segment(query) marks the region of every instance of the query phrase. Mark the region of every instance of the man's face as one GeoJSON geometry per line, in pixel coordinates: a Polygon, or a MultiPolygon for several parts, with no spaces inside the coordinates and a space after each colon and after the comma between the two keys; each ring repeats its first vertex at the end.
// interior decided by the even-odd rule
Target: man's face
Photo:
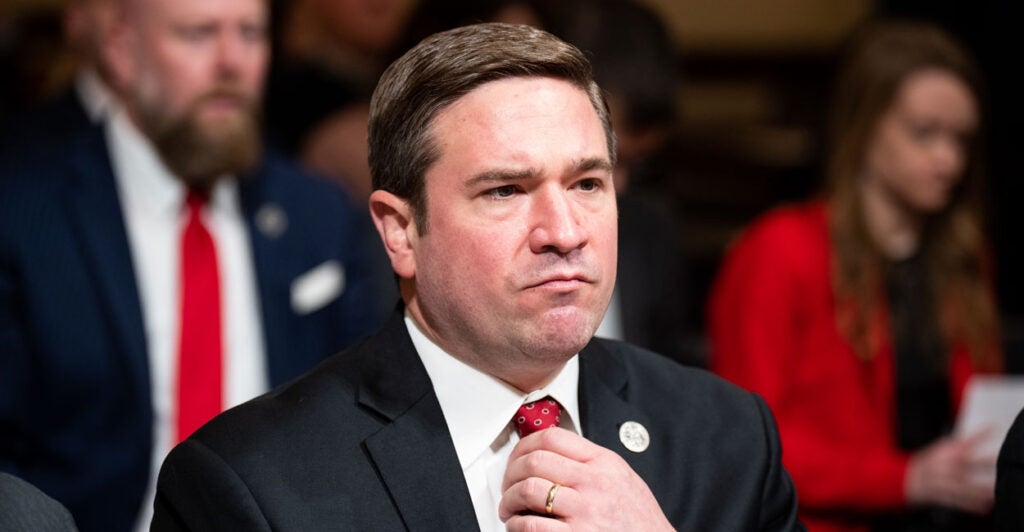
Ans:
{"type": "Polygon", "coordinates": [[[130,105],[138,124],[153,139],[168,165],[187,180],[204,178],[201,174],[236,171],[227,159],[252,157],[258,149],[258,110],[268,57],[266,6],[262,0],[135,0],[137,4],[131,20],[136,26],[127,30],[132,37],[124,42],[133,49],[126,51],[129,67],[122,72],[130,105]]]}
{"type": "Polygon", "coordinates": [[[583,91],[565,81],[538,77],[504,79],[482,85],[438,113],[430,129],[441,156],[425,175],[427,234],[413,233],[415,296],[410,303],[410,312],[419,317],[437,342],[456,357],[475,360],[500,378],[526,366],[559,366],[589,342],[607,307],[615,280],[617,248],[617,210],[605,134],[594,108],[583,91]]]}

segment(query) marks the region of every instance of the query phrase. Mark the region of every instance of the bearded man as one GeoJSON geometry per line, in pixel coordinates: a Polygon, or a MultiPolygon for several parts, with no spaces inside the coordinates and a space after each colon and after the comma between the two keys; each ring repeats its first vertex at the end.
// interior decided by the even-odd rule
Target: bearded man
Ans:
{"type": "Polygon", "coordinates": [[[312,178],[261,147],[259,107],[268,57],[267,6],[263,0],[118,0],[116,18],[103,38],[104,59],[117,101],[99,124],[65,136],[66,141],[13,155],[0,164],[0,469],[26,480],[68,507],[82,531],[148,529],[157,468],[171,447],[217,413],[296,376],[376,327],[370,275],[365,260],[362,220],[339,188],[312,178]]]}

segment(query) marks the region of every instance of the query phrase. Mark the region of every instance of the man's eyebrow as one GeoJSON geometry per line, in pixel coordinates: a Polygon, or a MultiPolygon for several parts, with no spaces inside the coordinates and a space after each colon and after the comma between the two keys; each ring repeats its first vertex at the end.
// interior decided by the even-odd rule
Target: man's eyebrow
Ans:
{"type": "Polygon", "coordinates": [[[613,167],[608,159],[597,157],[588,158],[577,161],[572,165],[571,169],[573,173],[584,173],[596,170],[607,172],[609,174],[613,172],[613,167]]]}
{"type": "Polygon", "coordinates": [[[515,181],[532,178],[540,174],[534,169],[523,169],[519,170],[505,169],[496,169],[483,172],[474,176],[467,181],[466,185],[471,187],[481,183],[496,182],[504,182],[515,181]]]}
{"type": "MultiPolygon", "coordinates": [[[[475,175],[466,182],[466,187],[472,187],[484,183],[504,183],[525,180],[535,178],[541,174],[539,170],[531,168],[524,169],[499,169],[489,170],[475,175]]],[[[597,170],[611,174],[613,170],[611,163],[607,159],[599,157],[580,159],[567,166],[567,174],[577,175],[597,170]]]]}

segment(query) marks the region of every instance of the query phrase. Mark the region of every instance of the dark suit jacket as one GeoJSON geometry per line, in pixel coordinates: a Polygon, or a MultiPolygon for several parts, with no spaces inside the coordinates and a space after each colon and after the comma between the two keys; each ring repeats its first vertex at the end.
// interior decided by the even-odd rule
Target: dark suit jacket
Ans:
{"type": "MultiPolygon", "coordinates": [[[[87,126],[58,147],[59,154],[39,152],[4,159],[0,173],[0,468],[25,479],[68,506],[82,530],[127,531],[136,517],[150,474],[153,420],[146,340],[130,250],[103,132],[98,126],[87,126]]],[[[248,227],[260,301],[268,375],[275,386],[307,370],[327,356],[372,331],[380,321],[364,310],[373,307],[367,283],[359,218],[339,188],[309,177],[277,157],[269,156],[258,171],[240,181],[241,203],[248,227]],[[305,315],[296,314],[290,302],[292,281],[313,268],[333,259],[344,266],[346,288],[340,297],[305,315]],[[281,215],[277,233],[257,220],[269,209],[281,215]]]]}
{"type": "Polygon", "coordinates": [[[13,116],[0,127],[0,158],[12,157],[17,158],[30,154],[36,156],[47,154],[54,157],[65,155],[64,149],[68,140],[92,124],[77,90],[73,86],[59,94],[53,99],[13,116]]]}
{"type": "Polygon", "coordinates": [[[1010,430],[1002,446],[998,460],[994,515],[995,529],[1000,532],[1018,532],[1024,530],[1024,410],[1017,417],[1010,430]]]}
{"type": "MultiPolygon", "coordinates": [[[[219,416],[173,450],[160,471],[153,530],[474,530],[478,526],[459,462],[432,384],[415,351],[400,315],[396,315],[378,335],[332,358],[301,379],[219,416]]],[[[672,524],[685,530],[716,531],[797,530],[795,492],[781,464],[779,442],[770,412],[759,398],[699,370],[686,369],[658,355],[621,343],[595,339],[581,352],[580,397],[581,427],[588,439],[620,454],[651,488],[672,524]],[[631,419],[647,427],[652,441],[646,453],[633,453],[623,448],[618,435],[620,424],[631,419]]]]}
{"type": "Polygon", "coordinates": [[[77,529],[70,513],[60,503],[46,495],[33,486],[15,476],[0,472],[0,530],[7,532],[73,532],[77,529]]]}

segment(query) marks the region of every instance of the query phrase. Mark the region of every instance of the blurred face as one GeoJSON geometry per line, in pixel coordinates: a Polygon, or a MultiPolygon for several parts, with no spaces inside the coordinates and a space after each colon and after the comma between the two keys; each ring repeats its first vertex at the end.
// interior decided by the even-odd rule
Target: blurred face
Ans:
{"type": "Polygon", "coordinates": [[[617,212],[605,132],[586,94],[568,82],[546,78],[511,78],[483,84],[438,114],[431,127],[441,158],[426,172],[427,234],[412,232],[411,244],[414,264],[405,272],[414,278],[415,292],[409,309],[435,340],[450,353],[522,388],[541,384],[519,376],[530,368],[557,369],[590,340],[606,309],[615,280],[617,245],[617,212]]]}
{"type": "Polygon", "coordinates": [[[317,11],[324,23],[328,24],[335,37],[350,44],[360,51],[371,54],[377,54],[387,51],[394,43],[403,28],[408,16],[415,4],[412,0],[314,0],[317,11]]]}
{"type": "Polygon", "coordinates": [[[146,134],[151,137],[167,164],[186,181],[202,183],[226,172],[239,172],[252,165],[259,152],[258,109],[268,57],[266,6],[262,0],[135,0],[137,4],[128,22],[128,38],[123,40],[125,61],[121,76],[133,117],[146,134]]]}
{"type": "Polygon", "coordinates": [[[962,178],[967,164],[969,142],[976,130],[978,119],[975,101],[968,86],[955,75],[939,69],[928,69],[909,75],[899,89],[890,108],[880,118],[873,137],[867,147],[865,174],[867,184],[882,191],[893,201],[911,212],[927,214],[939,211],[948,205],[955,187],[962,178]]]}

